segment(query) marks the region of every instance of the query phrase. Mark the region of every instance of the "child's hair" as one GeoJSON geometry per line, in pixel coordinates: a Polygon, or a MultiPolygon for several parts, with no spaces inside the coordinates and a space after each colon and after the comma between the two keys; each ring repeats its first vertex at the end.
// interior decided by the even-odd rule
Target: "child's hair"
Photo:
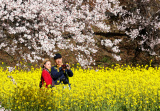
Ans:
{"type": "Polygon", "coordinates": [[[42,68],[44,68],[44,64],[45,66],[46,62],[51,61],[47,58],[43,60],[45,61],[42,62],[42,68]]]}

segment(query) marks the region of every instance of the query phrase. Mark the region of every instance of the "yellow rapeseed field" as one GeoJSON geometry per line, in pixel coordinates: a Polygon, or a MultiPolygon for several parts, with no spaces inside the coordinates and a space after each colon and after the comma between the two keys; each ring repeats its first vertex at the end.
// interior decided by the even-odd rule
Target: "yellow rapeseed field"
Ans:
{"type": "Polygon", "coordinates": [[[65,88],[64,90],[63,85],[57,85],[56,88],[48,89],[43,87],[42,89],[39,88],[39,84],[41,75],[41,69],[36,69],[32,68],[31,71],[25,71],[15,70],[11,72],[0,67],[0,79],[1,77],[0,86],[0,101],[2,102],[2,106],[6,108],[10,109],[14,111],[18,110],[27,111],[48,111],[52,110],[63,111],[76,111],[80,110],[91,111],[97,110],[104,111],[122,111],[126,110],[130,111],[139,110],[143,110],[152,111],[159,110],[160,102],[160,69],[156,68],[148,67],[148,68],[141,66],[133,67],[129,66],[121,67],[118,65],[113,68],[105,68],[101,67],[96,70],[92,69],[83,69],[79,67],[70,69],[74,72],[74,76],[69,78],[71,85],[71,90],[65,88]],[[13,82],[11,77],[14,77],[15,82],[13,82]]]}

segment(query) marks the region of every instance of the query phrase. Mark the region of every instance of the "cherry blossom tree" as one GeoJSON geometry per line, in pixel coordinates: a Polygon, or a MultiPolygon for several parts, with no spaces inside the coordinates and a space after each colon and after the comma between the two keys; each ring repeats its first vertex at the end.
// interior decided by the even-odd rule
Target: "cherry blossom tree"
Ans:
{"type": "Polygon", "coordinates": [[[156,0],[130,0],[124,1],[120,0],[123,11],[122,13],[119,13],[118,18],[119,18],[117,23],[116,21],[116,25],[118,26],[118,30],[125,31],[126,34],[130,37],[132,41],[136,40],[137,44],[137,47],[142,51],[146,51],[151,55],[158,55],[158,57],[160,53],[156,50],[155,49],[160,42],[160,1],[156,0]]]}
{"type": "MultiPolygon", "coordinates": [[[[90,6],[87,4],[82,6],[83,0],[74,0],[76,1],[68,0],[30,0],[26,1],[22,0],[1,0],[0,3],[1,4],[0,9],[1,10],[0,14],[1,26],[2,26],[1,31],[1,40],[3,40],[0,45],[1,48],[10,54],[15,55],[13,54],[17,53],[26,60],[33,62],[37,60],[43,59],[39,55],[44,53],[52,57],[58,51],[56,47],[63,49],[69,49],[72,51],[78,50],[79,52],[77,57],[77,61],[81,63],[81,65],[88,65],[93,62],[92,58],[91,53],[97,53],[97,48],[95,45],[95,41],[93,38],[93,31],[91,25],[95,25],[105,31],[109,31],[110,27],[104,24],[103,20],[107,18],[104,13],[106,9],[113,11],[116,15],[117,11],[111,7],[111,4],[107,1],[97,1],[93,4],[95,5],[94,9],[90,10],[90,6]],[[25,46],[29,49],[33,51],[30,53],[22,51],[25,46]],[[64,38],[63,33],[68,32],[68,36],[64,38]],[[80,52],[83,52],[88,56],[84,57],[80,52]],[[18,47],[17,45],[18,44],[22,47],[18,47]]],[[[113,0],[113,4],[117,6],[119,2],[113,0]]]]}
{"type": "MultiPolygon", "coordinates": [[[[153,49],[154,45],[159,43],[158,36],[155,36],[159,28],[159,19],[157,15],[160,12],[156,11],[153,18],[148,19],[140,12],[142,8],[137,5],[134,11],[125,8],[125,6],[121,5],[121,2],[117,0],[0,0],[0,25],[1,23],[0,32],[0,41],[0,49],[5,50],[8,54],[12,55],[17,54],[25,60],[29,60],[30,62],[34,62],[44,59],[40,56],[45,54],[53,57],[55,53],[59,51],[59,49],[64,49],[64,51],[67,49],[76,52],[77,57],[76,58],[79,63],[83,66],[87,66],[94,62],[93,56],[98,50],[98,46],[96,46],[96,42],[97,42],[94,38],[94,32],[92,26],[98,27],[101,31],[106,33],[110,32],[111,26],[105,23],[105,19],[106,20],[112,19],[114,16],[117,20],[113,22],[119,30],[125,31],[126,35],[127,35],[133,40],[137,38],[141,38],[140,45],[142,50],[149,50],[144,48],[144,42],[153,49]],[[31,51],[29,52],[25,52],[24,47],[31,51]],[[142,34],[143,30],[145,30],[145,34],[142,34]],[[150,27],[151,31],[147,28],[145,27],[150,27]],[[111,13],[105,13],[109,11],[111,13]]],[[[101,45],[112,48],[113,52],[113,56],[117,61],[122,60],[120,56],[115,54],[120,51],[117,44],[122,41],[121,39],[113,41],[105,39],[107,40],[101,40],[101,45]]],[[[141,4],[149,3],[151,1],[143,0],[141,4]]],[[[139,1],[133,0],[133,3],[137,3],[139,1]]],[[[154,54],[152,50],[152,54],[154,54]]]]}

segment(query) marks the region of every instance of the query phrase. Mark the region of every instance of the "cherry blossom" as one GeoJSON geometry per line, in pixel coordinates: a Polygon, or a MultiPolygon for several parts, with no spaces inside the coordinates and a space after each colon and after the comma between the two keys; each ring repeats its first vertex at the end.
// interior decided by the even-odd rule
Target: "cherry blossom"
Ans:
{"type": "MultiPolygon", "coordinates": [[[[106,33],[111,31],[111,26],[104,21],[108,19],[112,19],[112,16],[117,17],[118,21],[113,24],[117,27],[117,29],[125,32],[127,36],[134,40],[138,37],[144,38],[140,42],[139,40],[139,44],[142,45],[142,50],[144,49],[143,44],[148,40],[150,41],[148,45],[153,50],[154,46],[158,44],[155,40],[151,35],[151,33],[156,32],[160,28],[159,26],[160,22],[155,18],[146,19],[146,17],[141,15],[141,9],[136,8],[134,13],[123,8],[123,6],[120,6],[120,1],[116,0],[97,0],[93,2],[94,6],[89,6],[89,0],[84,4],[84,0],[30,0],[26,1],[20,0],[0,0],[0,19],[2,23],[0,31],[2,32],[0,38],[5,38],[7,39],[0,44],[0,49],[4,50],[8,53],[12,55],[17,52],[27,61],[34,62],[45,59],[40,56],[43,51],[46,54],[51,57],[61,49],[75,51],[79,52],[75,54],[77,61],[83,66],[87,65],[94,64],[94,60],[92,56],[93,55],[98,52],[98,48],[96,45],[97,42],[94,37],[94,32],[92,26],[98,27],[101,31],[106,33]],[[32,51],[28,54],[22,50],[22,47],[18,47],[18,43],[19,44],[23,45],[32,51]],[[145,29],[145,27],[151,27],[152,31],[142,35],[141,31],[145,29]],[[135,24],[139,24],[139,26],[135,27],[135,24]],[[10,41],[9,37],[14,38],[10,41]],[[126,17],[127,14],[130,17],[126,17]],[[67,32],[67,35],[63,34],[67,32]]],[[[113,42],[109,39],[105,39],[100,41],[102,46],[103,45],[112,49],[114,53],[112,54],[117,61],[121,60],[120,56],[114,54],[120,52],[120,51],[117,45],[123,40],[119,39],[115,39],[113,42]]],[[[142,3],[149,3],[151,0],[143,0],[142,3]]],[[[154,52],[150,54],[155,54],[154,52]]]]}

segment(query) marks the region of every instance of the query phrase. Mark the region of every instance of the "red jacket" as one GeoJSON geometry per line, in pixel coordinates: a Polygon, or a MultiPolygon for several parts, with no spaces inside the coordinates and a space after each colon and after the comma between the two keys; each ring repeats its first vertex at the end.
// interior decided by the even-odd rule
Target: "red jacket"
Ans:
{"type": "Polygon", "coordinates": [[[48,71],[44,69],[42,72],[42,78],[41,76],[42,86],[43,86],[45,80],[46,85],[46,89],[48,85],[52,85],[52,80],[51,76],[48,71]]]}

